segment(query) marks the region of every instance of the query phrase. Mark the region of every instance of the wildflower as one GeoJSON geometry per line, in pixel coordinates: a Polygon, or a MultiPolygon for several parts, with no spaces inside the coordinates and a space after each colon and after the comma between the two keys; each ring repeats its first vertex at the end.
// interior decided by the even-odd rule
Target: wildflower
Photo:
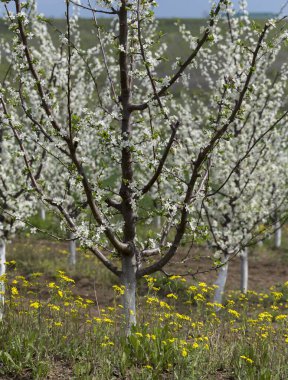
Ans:
{"type": "Polygon", "coordinates": [[[54,322],[54,324],[56,327],[60,327],[63,326],[63,323],[59,321],[60,322],[54,322]]]}
{"type": "Polygon", "coordinates": [[[266,321],[265,320],[269,322],[271,322],[273,318],[273,317],[270,313],[266,312],[263,312],[258,315],[258,320],[262,321],[266,321]]]}
{"type": "Polygon", "coordinates": [[[197,349],[199,346],[199,344],[195,342],[194,342],[192,346],[192,348],[197,349]]]}
{"type": "Polygon", "coordinates": [[[244,360],[248,363],[252,365],[254,362],[252,359],[243,355],[241,355],[240,358],[244,360]]]}
{"type": "Polygon", "coordinates": [[[191,318],[188,316],[182,314],[176,313],[176,317],[179,319],[189,321],[191,321],[191,318]]]}
{"type": "Polygon", "coordinates": [[[56,284],[54,283],[56,282],[50,282],[48,285],[49,288],[54,289],[52,288],[57,288],[56,284]]]}
{"type": "Polygon", "coordinates": [[[201,294],[199,293],[195,295],[194,298],[195,301],[201,301],[201,302],[205,301],[205,297],[201,294]]]}
{"type": "Polygon", "coordinates": [[[150,365],[145,365],[145,368],[149,370],[152,370],[154,368],[150,365]]]}
{"type": "Polygon", "coordinates": [[[63,292],[60,290],[58,290],[58,294],[62,299],[63,297],[63,292]]]}
{"type": "Polygon", "coordinates": [[[65,274],[63,271],[58,271],[58,272],[60,279],[61,279],[66,282],[69,283],[75,283],[75,281],[71,278],[70,278],[66,275],[65,274]]]}
{"type": "Polygon", "coordinates": [[[181,353],[182,357],[187,357],[188,353],[189,352],[185,349],[187,348],[183,348],[181,353]]]}
{"type": "Polygon", "coordinates": [[[40,277],[44,274],[40,272],[34,272],[34,274],[33,272],[31,276],[34,278],[40,277]]]}
{"type": "Polygon", "coordinates": [[[282,292],[278,292],[274,291],[275,292],[271,292],[271,294],[275,300],[275,301],[279,301],[283,296],[283,293],[282,292]]]}
{"type": "Polygon", "coordinates": [[[241,317],[240,316],[240,312],[239,314],[236,310],[232,309],[228,309],[228,313],[237,318],[241,317]]]}
{"type": "Polygon", "coordinates": [[[58,311],[60,310],[60,307],[58,305],[52,304],[48,304],[48,306],[51,310],[58,311]]]}
{"type": "Polygon", "coordinates": [[[160,301],[160,307],[168,309],[168,310],[172,308],[165,302],[163,301],[160,301]]]}
{"type": "Polygon", "coordinates": [[[178,296],[173,293],[169,293],[171,294],[167,294],[166,297],[168,298],[172,298],[176,300],[178,299],[178,296]]]}
{"type": "Polygon", "coordinates": [[[147,275],[143,277],[146,279],[147,283],[152,285],[155,281],[156,283],[156,279],[150,276],[147,275]]]}
{"type": "Polygon", "coordinates": [[[173,280],[181,278],[181,276],[179,275],[174,275],[168,278],[171,280],[173,280]]]}
{"type": "Polygon", "coordinates": [[[126,287],[122,286],[115,285],[113,286],[112,287],[115,293],[118,293],[119,295],[123,295],[125,290],[125,288],[126,287]]]}
{"type": "Polygon", "coordinates": [[[112,321],[111,319],[106,317],[106,318],[103,319],[103,323],[104,322],[108,324],[112,324],[113,323],[113,319],[112,321]]]}
{"type": "Polygon", "coordinates": [[[142,338],[143,336],[143,334],[139,332],[136,332],[135,335],[142,338]]]}
{"type": "Polygon", "coordinates": [[[150,304],[155,303],[159,303],[159,300],[155,297],[148,297],[146,301],[146,303],[150,304]]]}
{"type": "Polygon", "coordinates": [[[283,314],[281,315],[276,316],[275,320],[277,321],[286,320],[288,316],[283,314]]]}
{"type": "Polygon", "coordinates": [[[36,301],[31,303],[30,304],[31,309],[32,308],[39,309],[41,305],[38,301],[36,301]]]}
{"type": "Polygon", "coordinates": [[[19,295],[18,289],[16,287],[12,287],[11,292],[13,296],[15,296],[19,295]]]}
{"type": "Polygon", "coordinates": [[[101,343],[101,347],[114,346],[114,343],[111,341],[107,341],[109,342],[101,343]]]}

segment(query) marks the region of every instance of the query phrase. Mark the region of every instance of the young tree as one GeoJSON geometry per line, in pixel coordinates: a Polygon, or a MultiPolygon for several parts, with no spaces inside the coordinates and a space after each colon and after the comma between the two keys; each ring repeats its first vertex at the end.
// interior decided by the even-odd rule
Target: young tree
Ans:
{"type": "MultiPolygon", "coordinates": [[[[248,41],[245,36],[233,43],[243,56],[241,67],[234,77],[227,80],[225,73],[213,81],[215,87],[211,93],[209,117],[204,116],[206,128],[198,132],[200,136],[199,141],[193,141],[194,151],[180,149],[181,158],[177,156],[177,147],[187,136],[187,128],[193,133],[195,121],[203,117],[197,109],[197,101],[192,99],[186,106],[189,110],[184,119],[182,100],[174,97],[172,93],[174,87],[181,84],[196,67],[200,67],[200,75],[206,80],[208,70],[206,66],[210,63],[215,74],[222,65],[218,60],[217,52],[221,43],[219,16],[231,6],[228,0],[219,0],[213,4],[208,22],[197,37],[188,35],[190,50],[185,58],[174,60],[172,72],[163,76],[157,71],[163,50],[154,22],[152,9],[156,2],[148,0],[107,0],[95,2],[104,9],[92,8],[90,1],[81,6],[90,9],[95,25],[95,47],[101,50],[99,56],[88,56],[83,50],[75,49],[71,27],[71,5],[77,2],[66,0],[66,30],[59,37],[64,44],[63,55],[67,69],[61,80],[63,91],[61,97],[50,90],[49,83],[50,72],[44,71],[39,58],[34,54],[37,37],[27,15],[28,2],[17,0],[4,0],[11,29],[15,33],[12,56],[15,79],[19,84],[29,110],[29,115],[11,102],[11,98],[17,98],[17,93],[10,95],[7,89],[2,89],[2,102],[10,102],[10,109],[22,115],[24,140],[17,138],[35,194],[48,206],[57,210],[63,221],[85,247],[89,248],[108,269],[118,276],[125,288],[123,299],[127,334],[136,322],[136,306],[135,299],[137,279],[162,269],[177,252],[185,237],[193,232],[197,215],[195,207],[199,200],[205,196],[205,188],[213,156],[218,150],[221,142],[246,109],[253,87],[252,83],[259,66],[275,47],[270,42],[278,40],[285,32],[281,29],[271,36],[272,22],[266,23],[262,30],[252,30],[248,41]],[[27,145],[32,137],[44,145],[50,156],[60,162],[63,168],[63,177],[59,186],[65,187],[64,177],[86,203],[89,211],[80,207],[81,213],[80,220],[72,215],[64,199],[47,195],[45,182],[36,178],[34,165],[28,158],[27,145]],[[86,69],[82,76],[88,77],[96,92],[88,108],[80,109],[72,105],[72,98],[81,100],[82,94],[74,89],[75,72],[74,63],[80,57],[86,61],[86,69]],[[160,213],[163,229],[152,238],[143,232],[143,226],[160,213]],[[114,16],[115,22],[112,30],[103,32],[98,23],[97,17],[100,12],[114,16]],[[212,95],[224,85],[229,86],[219,110],[219,99],[212,95]],[[86,144],[92,144],[95,153],[91,154],[86,144]],[[14,5],[14,14],[8,10],[8,4],[14,5]],[[60,108],[63,118],[58,117],[60,108]]],[[[17,130],[12,121],[8,123],[17,137],[17,130]]]]}
{"type": "MultiPolygon", "coordinates": [[[[33,199],[29,194],[28,175],[22,172],[23,167],[22,160],[22,156],[17,153],[18,149],[18,145],[8,126],[9,123],[6,116],[7,112],[5,105],[0,103],[0,194],[0,320],[2,320],[4,311],[5,295],[6,256],[6,246],[7,242],[17,231],[25,226],[24,220],[31,216],[35,210],[35,203],[33,199]]],[[[11,117],[11,121],[15,127],[19,126],[17,119],[11,117]]],[[[38,178],[41,170],[41,163],[34,175],[38,178]]],[[[29,153],[34,153],[33,145],[31,142],[29,153]]],[[[31,156],[32,162],[35,158],[31,156]]]]}

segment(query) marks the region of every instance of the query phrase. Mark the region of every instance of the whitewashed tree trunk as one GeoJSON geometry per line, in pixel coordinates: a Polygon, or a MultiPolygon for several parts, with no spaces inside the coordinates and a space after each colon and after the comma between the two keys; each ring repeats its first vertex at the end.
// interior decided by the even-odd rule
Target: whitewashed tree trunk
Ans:
{"type": "Polygon", "coordinates": [[[135,255],[131,256],[123,256],[122,261],[122,275],[121,279],[122,283],[125,287],[123,298],[123,302],[125,319],[126,324],[125,329],[126,336],[129,336],[131,332],[131,328],[136,325],[136,256],[135,255]]]}
{"type": "Polygon", "coordinates": [[[76,248],[77,244],[75,239],[75,235],[72,233],[71,232],[69,237],[71,240],[69,242],[69,265],[74,267],[76,266],[77,258],[77,253],[76,248]]]}
{"type": "MultiPolygon", "coordinates": [[[[0,276],[5,275],[6,271],[6,243],[5,241],[1,239],[0,242],[0,276]]],[[[0,322],[3,318],[4,311],[5,297],[5,281],[0,281],[0,322]]]]}
{"type": "Polygon", "coordinates": [[[45,221],[46,219],[46,211],[42,206],[39,211],[40,216],[41,220],[45,221]]]}
{"type": "Polygon", "coordinates": [[[248,250],[246,247],[245,250],[241,253],[240,257],[241,263],[241,281],[240,288],[242,293],[246,294],[248,290],[248,250]]]}
{"type": "Polygon", "coordinates": [[[161,216],[158,215],[156,218],[156,227],[158,231],[161,227],[161,216]]]}
{"type": "Polygon", "coordinates": [[[275,227],[274,240],[274,244],[275,248],[279,248],[281,247],[282,239],[282,233],[281,224],[279,220],[277,220],[274,227],[275,227]]]}
{"type": "Polygon", "coordinates": [[[229,257],[227,255],[222,261],[224,265],[219,269],[218,276],[216,281],[215,284],[217,287],[215,291],[214,300],[215,303],[222,304],[223,302],[223,296],[225,288],[228,272],[228,261],[229,257]]]}

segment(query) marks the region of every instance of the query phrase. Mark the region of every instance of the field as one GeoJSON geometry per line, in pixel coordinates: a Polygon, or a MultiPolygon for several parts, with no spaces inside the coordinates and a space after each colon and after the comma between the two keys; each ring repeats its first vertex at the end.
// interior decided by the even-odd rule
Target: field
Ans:
{"type": "MultiPolygon", "coordinates": [[[[113,276],[107,271],[87,252],[79,251],[79,260],[75,269],[67,270],[68,251],[66,245],[45,240],[22,236],[8,246],[8,265],[6,315],[0,327],[0,373],[3,379],[178,379],[286,379],[288,375],[287,355],[288,351],[287,316],[288,302],[287,264],[288,258],[285,238],[283,249],[275,251],[269,242],[262,247],[256,247],[251,254],[250,267],[250,290],[246,296],[238,291],[239,275],[239,263],[236,258],[232,263],[223,307],[213,304],[213,285],[215,274],[210,272],[193,278],[176,276],[168,278],[163,275],[148,277],[140,282],[138,293],[138,324],[127,341],[121,334],[122,317],[120,300],[122,289],[113,276]]],[[[196,270],[207,265],[209,252],[205,246],[195,246],[192,255],[197,258],[187,264],[196,270]]]]}

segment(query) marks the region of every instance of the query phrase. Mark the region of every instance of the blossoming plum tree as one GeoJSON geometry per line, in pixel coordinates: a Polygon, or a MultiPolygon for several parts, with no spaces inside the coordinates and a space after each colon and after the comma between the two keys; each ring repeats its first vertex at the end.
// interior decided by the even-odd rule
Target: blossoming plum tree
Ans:
{"type": "MultiPolygon", "coordinates": [[[[248,37],[244,34],[232,44],[242,57],[240,68],[229,78],[223,68],[223,58],[217,54],[222,44],[220,15],[232,7],[228,0],[220,0],[213,3],[209,18],[197,37],[184,33],[190,47],[186,56],[174,60],[171,71],[162,75],[159,69],[164,49],[153,16],[154,0],[110,0],[96,1],[94,7],[90,0],[85,4],[70,0],[66,1],[66,30],[59,34],[65,70],[57,72],[57,82],[61,83],[62,91],[54,91],[49,84],[51,70],[46,70],[37,52],[38,35],[28,17],[31,1],[5,0],[4,4],[11,29],[14,33],[11,58],[13,62],[14,82],[21,91],[10,93],[8,88],[1,88],[1,103],[11,105],[5,115],[17,139],[34,192],[47,206],[56,210],[66,226],[80,241],[83,246],[90,249],[106,267],[119,277],[125,288],[123,299],[127,334],[136,322],[136,280],[161,269],[174,257],[185,238],[195,232],[196,206],[205,196],[210,169],[215,155],[245,112],[254,90],[253,81],[261,64],[284,38],[285,26],[281,20],[274,21],[280,27],[273,30],[274,22],[267,22],[261,30],[251,26],[248,37]],[[74,201],[79,214],[76,218],[69,208],[64,194],[60,197],[48,190],[47,178],[36,178],[35,163],[30,161],[27,147],[32,138],[44,147],[53,165],[53,160],[62,166],[62,176],[58,176],[58,186],[79,196],[82,202],[74,201]],[[95,50],[87,51],[77,48],[71,24],[71,8],[73,4],[90,10],[95,26],[95,50]],[[204,114],[201,100],[189,95],[192,91],[188,76],[196,71],[207,84],[208,103],[204,114]],[[78,73],[74,68],[79,58],[85,62],[82,74],[83,82],[93,86],[93,95],[85,108],[77,107],[77,101],[81,102],[85,87],[80,92],[75,83],[78,73]],[[99,26],[98,13],[109,14],[114,19],[112,29],[108,31],[99,26]],[[146,225],[160,214],[162,226],[160,231],[146,233],[146,225]],[[184,85],[180,100],[173,95],[174,87],[189,82],[188,90],[184,85]],[[10,111],[19,114],[22,119],[21,127],[15,126],[9,115],[10,111]],[[26,111],[19,104],[19,95],[25,103],[26,111]]],[[[48,24],[46,19],[39,16],[38,21],[48,24]]]]}
{"type": "MultiPolygon", "coordinates": [[[[0,321],[3,317],[5,298],[5,285],[6,263],[6,243],[17,231],[25,226],[24,220],[31,216],[35,211],[35,199],[29,195],[29,185],[27,173],[22,173],[21,168],[23,171],[22,157],[18,152],[15,139],[7,123],[9,123],[5,115],[7,110],[4,104],[0,107],[0,196],[0,321]]],[[[18,123],[17,118],[11,117],[10,120],[17,129],[18,123]]],[[[41,161],[35,174],[38,179],[41,169],[41,161]]],[[[31,142],[29,152],[33,154],[33,145],[31,142]]],[[[32,162],[35,158],[31,156],[32,162]]]]}
{"type": "MultiPolygon", "coordinates": [[[[268,228],[261,229],[262,224],[272,224],[276,214],[280,220],[284,218],[287,207],[287,157],[286,153],[287,145],[287,134],[285,126],[287,113],[282,111],[287,108],[285,94],[287,87],[287,68],[286,63],[277,68],[276,74],[269,73],[269,69],[276,60],[281,49],[281,44],[277,44],[277,48],[264,60],[253,81],[254,89],[251,93],[243,115],[234,123],[230,138],[222,142],[222,151],[218,151],[214,156],[214,164],[217,170],[211,169],[210,180],[212,191],[205,199],[209,200],[209,196],[214,195],[213,202],[203,201],[204,208],[213,241],[225,264],[221,266],[216,284],[218,287],[215,294],[215,301],[221,303],[226,280],[229,260],[237,254],[241,256],[241,291],[246,293],[248,286],[248,265],[247,246],[266,237],[268,228]]],[[[241,65],[243,57],[235,51],[233,40],[240,40],[242,33],[249,37],[249,26],[251,22],[243,7],[243,16],[236,18],[231,17],[231,10],[227,15],[229,27],[225,44],[226,51],[231,59],[226,62],[224,66],[226,72],[231,78],[235,76],[241,65]]]]}

